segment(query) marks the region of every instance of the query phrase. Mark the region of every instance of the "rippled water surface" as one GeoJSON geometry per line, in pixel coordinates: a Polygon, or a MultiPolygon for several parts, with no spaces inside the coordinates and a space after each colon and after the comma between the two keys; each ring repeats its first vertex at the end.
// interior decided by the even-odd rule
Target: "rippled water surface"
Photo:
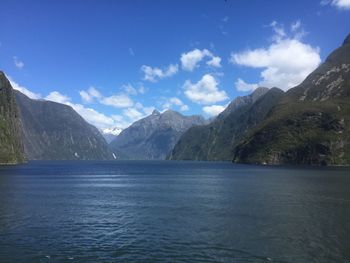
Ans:
{"type": "Polygon", "coordinates": [[[242,166],[229,163],[120,161],[116,162],[32,162],[25,165],[9,167],[0,166],[0,262],[192,262],[350,262],[350,168],[302,168],[242,166]]]}

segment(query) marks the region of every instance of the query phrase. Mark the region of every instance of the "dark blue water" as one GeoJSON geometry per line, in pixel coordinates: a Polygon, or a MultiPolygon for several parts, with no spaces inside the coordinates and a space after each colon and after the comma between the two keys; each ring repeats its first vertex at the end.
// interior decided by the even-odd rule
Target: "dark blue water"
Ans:
{"type": "Polygon", "coordinates": [[[10,167],[0,167],[0,262],[193,262],[350,262],[350,168],[277,168],[233,165],[229,163],[157,162],[32,162],[26,165],[10,167]]]}

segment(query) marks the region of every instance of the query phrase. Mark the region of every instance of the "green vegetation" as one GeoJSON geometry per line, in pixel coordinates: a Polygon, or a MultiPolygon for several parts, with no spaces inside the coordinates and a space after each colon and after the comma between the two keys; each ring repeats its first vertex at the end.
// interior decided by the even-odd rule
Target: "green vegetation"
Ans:
{"type": "MultiPolygon", "coordinates": [[[[185,160],[232,160],[235,146],[240,140],[244,134],[257,125],[265,118],[268,113],[277,103],[283,95],[283,91],[276,88],[273,88],[256,100],[253,101],[254,93],[244,98],[244,103],[239,105],[238,107],[233,107],[232,112],[224,112],[214,121],[210,125],[194,127],[188,130],[181,138],[174,148],[168,159],[185,160]]],[[[236,101],[231,102],[236,104],[236,101]]]]}
{"type": "Polygon", "coordinates": [[[14,93],[11,86],[4,73],[0,71],[0,164],[12,164],[24,162],[25,159],[23,147],[20,135],[20,121],[18,115],[18,110],[16,105],[14,93]]]}
{"type": "Polygon", "coordinates": [[[333,52],[322,65],[307,77],[303,83],[287,92],[283,99],[271,112],[266,120],[253,130],[249,132],[237,147],[233,158],[234,162],[265,164],[300,164],[323,165],[350,165],[350,53],[350,44],[349,36],[342,46],[333,52]]]}

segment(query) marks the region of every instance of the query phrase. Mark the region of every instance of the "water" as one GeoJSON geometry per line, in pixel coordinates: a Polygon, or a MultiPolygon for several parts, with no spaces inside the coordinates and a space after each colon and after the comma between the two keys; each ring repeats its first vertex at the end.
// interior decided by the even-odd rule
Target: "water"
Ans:
{"type": "Polygon", "coordinates": [[[350,262],[350,168],[286,168],[246,166],[227,163],[177,162],[152,162],[130,161],[126,162],[32,162],[26,165],[10,167],[0,167],[0,262],[184,262],[350,262]]]}

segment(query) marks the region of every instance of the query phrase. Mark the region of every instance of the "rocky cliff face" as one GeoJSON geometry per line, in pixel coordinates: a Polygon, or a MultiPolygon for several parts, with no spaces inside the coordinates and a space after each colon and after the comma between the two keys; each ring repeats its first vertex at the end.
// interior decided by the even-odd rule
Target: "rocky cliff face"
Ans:
{"type": "Polygon", "coordinates": [[[303,83],[287,92],[281,101],[262,124],[236,148],[234,160],[236,162],[266,164],[303,164],[326,165],[350,165],[350,46],[350,36],[348,36],[341,47],[334,51],[323,64],[307,77],[303,83]]]}
{"type": "Polygon", "coordinates": [[[20,136],[21,124],[15,99],[15,95],[10,83],[3,72],[0,71],[0,164],[12,164],[24,162],[25,158],[22,141],[20,136]]]}
{"type": "Polygon", "coordinates": [[[202,117],[198,116],[184,116],[177,112],[169,110],[161,114],[157,111],[155,111],[149,116],[134,123],[129,127],[121,132],[115,140],[111,142],[110,146],[113,151],[117,151],[129,159],[164,159],[184,132],[194,125],[201,125],[207,122],[202,117]]]}
{"type": "Polygon", "coordinates": [[[108,145],[100,133],[96,128],[89,124],[77,113],[69,106],[49,101],[39,100],[33,100],[16,90],[16,97],[23,126],[22,135],[25,151],[29,160],[95,160],[114,159],[112,152],[109,150],[108,145]]]}
{"type": "Polygon", "coordinates": [[[236,98],[229,105],[212,123],[204,126],[194,127],[190,129],[183,135],[175,146],[168,159],[179,160],[232,160],[234,147],[247,132],[252,128],[259,124],[266,116],[271,109],[279,100],[284,92],[276,88],[270,90],[265,88],[259,88],[250,95],[236,98]]]}

